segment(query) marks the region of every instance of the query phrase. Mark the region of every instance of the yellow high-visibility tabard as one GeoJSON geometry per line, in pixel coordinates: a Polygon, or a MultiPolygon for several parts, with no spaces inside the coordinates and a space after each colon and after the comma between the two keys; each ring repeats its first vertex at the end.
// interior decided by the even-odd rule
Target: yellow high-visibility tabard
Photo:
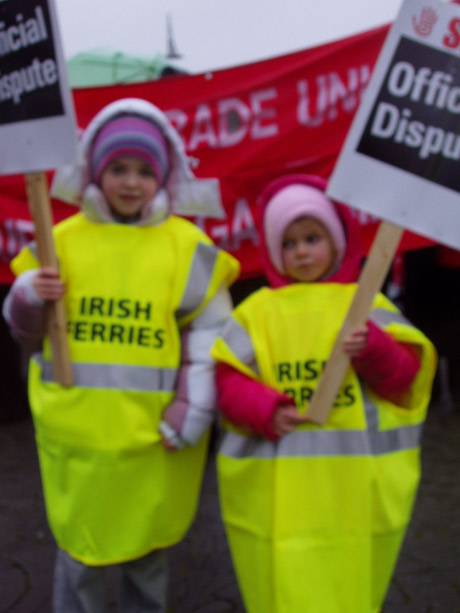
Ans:
{"type": "MultiPolygon", "coordinates": [[[[219,491],[225,525],[240,586],[248,613],[375,613],[380,610],[410,515],[419,478],[419,434],[425,417],[436,360],[434,349],[426,337],[411,325],[382,294],[375,299],[371,318],[397,340],[414,345],[421,358],[421,369],[402,407],[376,397],[350,367],[325,427],[307,423],[276,442],[265,440],[228,424],[218,456],[219,491]]],[[[300,411],[306,411],[354,294],[356,285],[324,284],[296,284],[274,290],[265,288],[254,294],[236,308],[231,321],[213,349],[214,358],[271,387],[292,397],[300,411]]]]}
{"type": "MultiPolygon", "coordinates": [[[[189,527],[196,509],[206,451],[206,435],[198,445],[173,454],[165,452],[160,440],[158,426],[163,412],[174,397],[180,358],[180,329],[196,317],[222,285],[229,285],[236,277],[238,265],[232,257],[216,249],[198,228],[184,219],[172,216],[158,226],[146,227],[92,223],[80,213],[57,225],[54,232],[61,277],[66,285],[65,301],[74,386],[65,389],[52,381],[50,344],[46,337],[42,351],[30,360],[29,387],[48,516],[53,533],[59,546],[73,557],[89,565],[104,565],[135,559],[157,548],[163,548],[179,541],[189,527]]],[[[14,259],[13,268],[17,275],[38,265],[33,252],[27,247],[14,259]]]]}

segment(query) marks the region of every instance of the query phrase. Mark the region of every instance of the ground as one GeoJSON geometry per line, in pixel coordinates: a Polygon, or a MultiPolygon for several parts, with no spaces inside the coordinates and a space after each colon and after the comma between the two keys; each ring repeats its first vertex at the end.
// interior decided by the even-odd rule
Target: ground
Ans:
{"type": "MultiPolygon", "coordinates": [[[[412,520],[385,606],[384,613],[460,613],[460,575],[458,571],[460,556],[460,488],[457,484],[460,464],[460,407],[456,402],[448,409],[440,398],[431,405],[423,441],[423,477],[412,520]]],[[[0,424],[0,613],[51,613],[50,594],[54,553],[54,545],[47,527],[42,500],[32,426],[28,417],[17,422],[0,424]]],[[[213,453],[211,454],[206,474],[200,509],[196,521],[186,540],[170,552],[171,569],[170,602],[171,613],[244,613],[236,584],[219,515],[213,453]]],[[[116,611],[116,598],[112,595],[109,610],[116,611]]],[[[113,584],[113,575],[109,580],[109,587],[113,584]]]]}

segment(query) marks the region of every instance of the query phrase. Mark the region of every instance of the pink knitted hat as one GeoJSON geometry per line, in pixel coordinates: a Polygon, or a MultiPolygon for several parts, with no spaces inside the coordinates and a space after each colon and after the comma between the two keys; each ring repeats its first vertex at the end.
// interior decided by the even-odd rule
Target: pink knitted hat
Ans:
{"type": "Polygon", "coordinates": [[[92,182],[99,184],[102,173],[110,162],[119,157],[135,157],[141,159],[151,166],[160,185],[164,184],[169,173],[170,165],[167,142],[159,127],[148,119],[135,115],[122,115],[107,122],[96,135],[90,151],[90,169],[92,182]]]}
{"type": "Polygon", "coordinates": [[[337,269],[343,258],[346,247],[346,239],[342,224],[334,206],[322,191],[306,185],[294,184],[281,189],[269,201],[265,210],[264,221],[264,228],[265,238],[270,259],[279,273],[284,274],[282,255],[282,242],[286,228],[295,220],[302,217],[311,217],[322,223],[329,233],[336,249],[337,255],[333,270],[337,269]]]}

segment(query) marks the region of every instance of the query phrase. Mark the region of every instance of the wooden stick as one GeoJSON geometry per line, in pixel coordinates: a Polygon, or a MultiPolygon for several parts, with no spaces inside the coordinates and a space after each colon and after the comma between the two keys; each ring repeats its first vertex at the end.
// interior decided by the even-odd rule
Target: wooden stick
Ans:
{"type": "Polygon", "coordinates": [[[343,350],[343,343],[346,336],[359,326],[365,323],[371,310],[375,295],[380,291],[393,259],[402,235],[403,229],[388,222],[382,222],[380,225],[359,280],[357,290],[340,333],[337,338],[331,355],[314,394],[306,417],[308,421],[320,424],[325,423],[339,391],[340,387],[349,367],[350,360],[343,350]]]}
{"type": "MultiPolygon", "coordinates": [[[[34,222],[39,262],[42,267],[49,266],[58,269],[58,262],[55,250],[52,233],[52,218],[46,178],[45,173],[34,173],[26,175],[26,186],[30,212],[34,222]]],[[[70,356],[66,333],[66,319],[63,299],[48,304],[47,325],[51,343],[53,359],[53,374],[56,381],[65,387],[69,387],[73,384],[73,380],[70,356]]]]}

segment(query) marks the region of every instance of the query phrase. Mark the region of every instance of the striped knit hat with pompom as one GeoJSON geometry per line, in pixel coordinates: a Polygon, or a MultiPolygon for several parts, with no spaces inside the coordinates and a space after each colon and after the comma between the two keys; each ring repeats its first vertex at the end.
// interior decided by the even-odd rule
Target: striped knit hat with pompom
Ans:
{"type": "Polygon", "coordinates": [[[106,123],[97,133],[90,150],[90,165],[91,181],[99,185],[102,174],[109,163],[120,157],[133,157],[141,159],[151,167],[159,184],[164,185],[169,174],[170,164],[167,142],[161,130],[151,121],[139,115],[122,115],[106,123]]]}

